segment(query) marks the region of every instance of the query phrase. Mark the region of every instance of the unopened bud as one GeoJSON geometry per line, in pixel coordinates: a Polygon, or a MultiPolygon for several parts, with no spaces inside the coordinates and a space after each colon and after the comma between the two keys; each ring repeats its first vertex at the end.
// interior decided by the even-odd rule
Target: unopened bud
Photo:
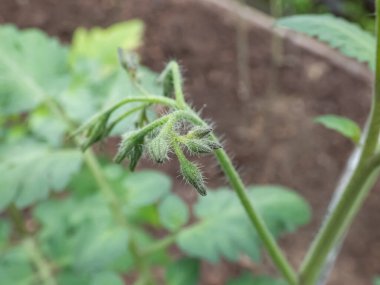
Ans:
{"type": "Polygon", "coordinates": [[[180,167],[181,173],[186,182],[190,184],[197,190],[200,195],[205,196],[207,195],[206,188],[204,182],[203,176],[198,166],[184,158],[183,158],[181,159],[180,160],[180,167]]]}
{"type": "Polygon", "coordinates": [[[221,148],[222,146],[218,143],[208,139],[187,139],[183,140],[183,144],[185,144],[191,154],[204,154],[211,153],[214,151],[213,150],[221,148]]]}
{"type": "Polygon", "coordinates": [[[188,140],[184,140],[184,143],[191,154],[204,154],[211,153],[212,151],[212,150],[207,143],[204,142],[206,141],[199,139],[186,139],[188,140]]]}
{"type": "Polygon", "coordinates": [[[110,116],[110,113],[105,113],[107,114],[102,115],[94,124],[89,127],[86,133],[86,138],[85,142],[83,142],[81,146],[82,150],[85,150],[93,144],[99,141],[103,138],[108,135],[107,123],[110,116]]]}
{"type": "Polygon", "coordinates": [[[206,140],[206,144],[213,150],[219,149],[223,147],[220,143],[212,140],[206,140]]]}
{"type": "Polygon", "coordinates": [[[140,135],[138,131],[133,131],[124,135],[121,142],[117,153],[115,157],[114,156],[114,160],[116,163],[120,163],[127,157],[130,159],[136,156],[134,155],[135,150],[134,148],[141,144],[141,140],[142,136],[140,135]]]}
{"type": "Polygon", "coordinates": [[[158,163],[162,163],[166,160],[168,159],[169,147],[169,143],[165,136],[166,135],[160,134],[158,135],[150,141],[147,147],[148,147],[148,152],[150,156],[154,161],[158,163]]]}
{"type": "Polygon", "coordinates": [[[208,127],[194,127],[194,128],[190,130],[186,136],[189,138],[197,138],[199,139],[203,138],[207,136],[212,132],[212,128],[208,127]]]}
{"type": "Polygon", "coordinates": [[[143,137],[139,139],[134,147],[133,147],[131,151],[127,156],[129,158],[130,164],[129,162],[129,167],[130,171],[134,171],[137,165],[137,164],[141,157],[143,153],[143,151],[144,137],[143,137]]]}

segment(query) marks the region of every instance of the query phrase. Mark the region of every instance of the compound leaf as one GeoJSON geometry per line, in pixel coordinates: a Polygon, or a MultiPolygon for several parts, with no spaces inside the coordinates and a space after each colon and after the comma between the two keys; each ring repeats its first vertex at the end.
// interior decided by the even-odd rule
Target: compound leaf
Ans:
{"type": "Polygon", "coordinates": [[[146,170],[132,173],[126,177],[124,181],[125,197],[128,207],[135,207],[135,208],[149,205],[158,202],[159,199],[167,195],[170,191],[172,184],[171,179],[167,176],[159,172],[150,170],[146,170]]]}
{"type": "Polygon", "coordinates": [[[314,119],[314,122],[318,123],[329,129],[333,130],[339,133],[345,137],[351,140],[355,143],[358,143],[360,139],[361,133],[361,131],[358,125],[353,121],[345,117],[343,117],[335,115],[324,115],[318,117],[314,119]]]}
{"type": "Polygon", "coordinates": [[[21,31],[10,25],[0,26],[0,114],[5,115],[14,114],[29,110],[34,107],[48,96],[54,96],[63,90],[67,83],[67,74],[68,70],[67,57],[67,49],[61,45],[56,39],[47,37],[44,33],[36,29],[29,29],[21,31]]]}
{"type": "Polygon", "coordinates": [[[21,245],[13,247],[0,255],[0,272],[1,282],[4,284],[25,285],[36,284],[37,279],[33,272],[32,266],[29,262],[29,258],[24,246],[21,245]]]}
{"type": "Polygon", "coordinates": [[[69,270],[74,274],[80,275],[80,273],[92,274],[107,269],[109,265],[122,256],[127,253],[128,239],[128,233],[125,228],[115,224],[106,201],[99,193],[97,193],[79,200],[74,196],[64,199],[51,200],[41,203],[34,208],[33,215],[36,220],[40,222],[41,226],[38,237],[44,247],[44,251],[49,258],[56,261],[57,265],[61,266],[69,270]],[[61,264],[57,261],[66,261],[61,264]]]}
{"type": "Polygon", "coordinates": [[[95,271],[104,268],[122,255],[127,251],[128,241],[128,232],[123,228],[115,226],[113,227],[103,227],[96,225],[92,225],[87,227],[78,234],[78,238],[80,241],[81,246],[78,246],[75,260],[75,264],[78,269],[86,271],[95,271]]]}
{"type": "Polygon", "coordinates": [[[349,22],[341,18],[326,14],[327,15],[306,15],[292,16],[280,19],[277,23],[280,26],[289,28],[309,35],[317,38],[333,47],[338,49],[345,55],[353,58],[361,62],[368,63],[372,70],[374,70],[375,62],[375,54],[376,42],[374,36],[363,30],[357,25],[349,22]]]}
{"type": "Polygon", "coordinates": [[[124,282],[119,275],[113,272],[103,272],[95,274],[94,275],[92,278],[91,285],[122,285],[126,284],[124,282]]]}
{"type": "Polygon", "coordinates": [[[58,191],[63,189],[69,182],[73,174],[79,170],[82,159],[82,155],[79,151],[71,149],[53,149],[41,144],[29,143],[24,143],[11,146],[4,146],[0,148],[0,202],[0,210],[2,210],[14,201],[18,207],[25,207],[39,200],[47,198],[50,190],[58,191]]]}
{"type": "MultiPolygon", "coordinates": [[[[224,257],[229,260],[236,261],[240,254],[245,253],[255,260],[260,258],[259,249],[260,243],[257,233],[248,219],[236,196],[233,192],[225,189],[221,189],[217,191],[212,191],[205,197],[198,201],[194,209],[195,214],[199,222],[187,228],[180,232],[177,241],[180,248],[190,256],[202,258],[212,262],[217,262],[220,258],[224,257]]],[[[282,233],[294,231],[298,227],[307,223],[310,218],[310,211],[306,202],[295,193],[285,188],[277,186],[261,186],[257,187],[251,187],[247,190],[250,201],[256,208],[262,216],[272,233],[276,236],[282,233]]]]}
{"type": "Polygon", "coordinates": [[[175,231],[179,229],[187,223],[189,219],[189,211],[187,206],[185,202],[176,195],[168,195],[160,204],[158,210],[161,222],[164,227],[170,231],[175,231]]]}

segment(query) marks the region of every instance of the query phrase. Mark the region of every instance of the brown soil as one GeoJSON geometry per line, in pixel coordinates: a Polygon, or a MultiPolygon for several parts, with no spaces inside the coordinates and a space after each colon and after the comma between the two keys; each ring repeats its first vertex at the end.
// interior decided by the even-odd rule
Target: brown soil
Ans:
{"type": "MultiPolygon", "coordinates": [[[[147,26],[145,44],[141,51],[143,62],[158,72],[170,58],[178,59],[183,66],[188,97],[198,109],[202,108],[205,116],[217,122],[216,131],[226,137],[226,146],[247,182],[258,184],[264,183],[281,184],[297,190],[309,201],[313,209],[313,222],[296,234],[287,236],[281,240],[292,263],[298,266],[321,221],[343,166],[353,146],[338,135],[312,123],[312,118],[321,114],[329,113],[345,115],[363,124],[369,104],[370,82],[338,67],[325,59],[286,41],[284,62],[280,68],[277,87],[273,89],[270,46],[272,35],[259,27],[251,26],[249,30],[249,68],[252,93],[248,100],[239,95],[238,86],[236,44],[236,24],[216,9],[196,0],[133,0],[125,1],[111,0],[83,1],[67,0],[63,1],[43,0],[1,0],[0,5],[0,22],[10,22],[22,27],[38,27],[67,41],[77,26],[105,26],[115,22],[137,17],[143,18],[147,26]]],[[[347,285],[370,284],[373,276],[380,273],[380,217],[378,213],[380,194],[378,188],[373,191],[351,229],[329,284],[334,285],[347,285]]],[[[219,266],[204,264],[204,284],[223,284],[228,276],[234,275],[241,270],[240,266],[223,263],[219,266]]],[[[221,185],[220,172],[216,167],[207,167],[207,176],[212,186],[221,185]]],[[[178,192],[193,201],[197,195],[187,187],[177,183],[182,189],[178,192]]],[[[267,266],[256,270],[274,272],[273,268],[267,266]]],[[[175,168],[168,165],[167,171],[175,176],[175,168]]]]}

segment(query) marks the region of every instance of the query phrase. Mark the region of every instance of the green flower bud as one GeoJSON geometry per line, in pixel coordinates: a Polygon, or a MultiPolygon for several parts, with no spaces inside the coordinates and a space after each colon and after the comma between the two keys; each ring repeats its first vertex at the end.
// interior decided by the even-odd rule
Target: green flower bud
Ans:
{"type": "Polygon", "coordinates": [[[209,127],[201,127],[197,126],[190,130],[186,136],[190,139],[191,138],[196,138],[200,139],[205,137],[209,135],[212,131],[213,129],[209,127]]]}
{"type": "Polygon", "coordinates": [[[121,163],[125,158],[129,158],[135,164],[137,163],[136,158],[138,161],[137,157],[139,153],[139,147],[143,141],[143,136],[138,132],[140,131],[133,131],[124,135],[121,142],[117,153],[115,157],[114,156],[114,161],[117,163],[121,163]]]}
{"type": "Polygon", "coordinates": [[[81,147],[83,151],[85,150],[93,144],[99,141],[108,135],[109,131],[107,128],[107,124],[111,113],[107,113],[103,115],[87,129],[86,136],[86,140],[82,143],[81,147]]]}
{"type": "Polygon", "coordinates": [[[186,182],[190,184],[197,190],[200,195],[205,196],[207,195],[206,188],[204,182],[203,176],[199,168],[196,164],[189,161],[186,158],[182,157],[183,158],[179,158],[180,166],[180,170],[182,175],[186,182]]]}
{"type": "Polygon", "coordinates": [[[147,147],[148,148],[148,152],[150,156],[154,161],[158,163],[162,163],[168,159],[169,147],[169,143],[165,135],[161,134],[158,135],[150,141],[147,147]]]}
{"type": "Polygon", "coordinates": [[[218,142],[210,140],[206,140],[206,144],[213,150],[215,150],[224,147],[218,142]]]}
{"type": "Polygon", "coordinates": [[[210,153],[213,151],[205,141],[206,140],[198,139],[187,139],[183,141],[183,142],[191,154],[205,154],[210,153]]]}
{"type": "Polygon", "coordinates": [[[218,143],[208,139],[185,139],[181,141],[187,148],[191,154],[204,154],[211,153],[214,151],[213,150],[221,148],[222,146],[218,143]]]}
{"type": "Polygon", "coordinates": [[[127,155],[130,161],[129,166],[130,171],[134,171],[137,165],[137,164],[141,157],[143,153],[143,151],[144,137],[142,137],[136,144],[128,155],[127,155]]]}

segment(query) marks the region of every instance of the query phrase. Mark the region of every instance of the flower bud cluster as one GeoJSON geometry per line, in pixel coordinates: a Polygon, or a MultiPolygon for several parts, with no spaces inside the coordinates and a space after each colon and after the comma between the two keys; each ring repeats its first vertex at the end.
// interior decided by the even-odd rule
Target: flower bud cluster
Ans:
{"type": "MultiPolygon", "coordinates": [[[[87,123],[80,127],[76,133],[83,132],[86,138],[82,146],[84,150],[107,136],[116,125],[127,116],[137,111],[141,111],[140,121],[135,125],[137,130],[131,131],[123,135],[117,153],[114,158],[115,163],[122,163],[126,158],[129,162],[129,168],[133,171],[144,152],[155,162],[161,164],[167,161],[171,152],[177,156],[180,166],[180,172],[186,182],[190,184],[202,195],[206,195],[206,188],[200,167],[185,156],[184,149],[190,155],[197,155],[208,154],[222,147],[212,135],[212,128],[198,125],[203,123],[188,107],[185,102],[182,90],[182,79],[178,64],[174,62],[170,62],[162,73],[159,79],[163,86],[163,95],[167,97],[174,97],[174,99],[158,100],[152,96],[146,100],[141,100],[146,103],[137,109],[133,109],[118,117],[114,118],[109,122],[112,114],[115,110],[131,102],[138,102],[139,100],[122,100],[96,116],[87,123]],[[146,118],[146,108],[158,101],[166,104],[172,108],[170,113],[151,122],[146,118]]],[[[119,58],[123,67],[138,85],[137,78],[138,58],[134,55],[119,49],[119,58]]]]}

